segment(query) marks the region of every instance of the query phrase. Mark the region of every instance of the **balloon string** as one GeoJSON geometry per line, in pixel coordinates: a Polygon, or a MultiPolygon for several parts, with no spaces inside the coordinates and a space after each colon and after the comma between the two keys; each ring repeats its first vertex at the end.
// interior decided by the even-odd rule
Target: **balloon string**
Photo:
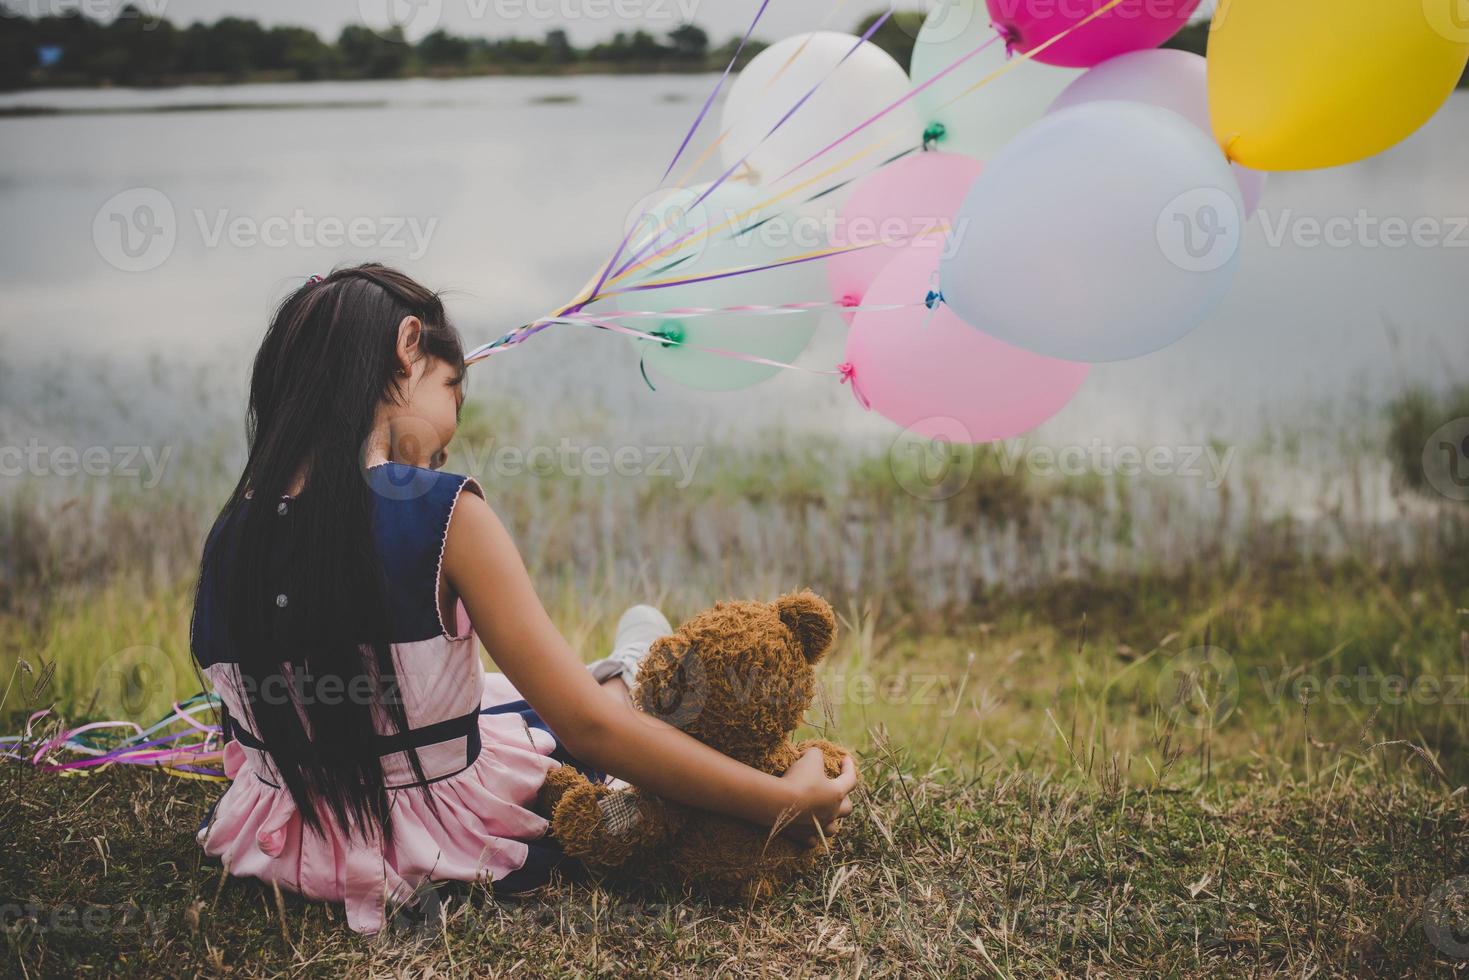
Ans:
{"type": "MultiPolygon", "coordinates": [[[[641,340],[656,342],[660,344],[710,354],[728,359],[785,370],[791,370],[819,376],[835,376],[844,385],[848,385],[859,404],[866,410],[871,410],[871,402],[859,386],[854,365],[850,362],[843,362],[833,369],[817,369],[737,351],[688,343],[681,340],[671,341],[667,334],[649,332],[604,320],[583,316],[562,318],[561,322],[589,326],[641,340]]],[[[650,389],[656,391],[648,377],[644,362],[640,358],[640,371],[650,389]]]]}
{"type": "MultiPolygon", "coordinates": [[[[782,128],[862,45],[891,17],[894,11],[891,7],[877,18],[832,67],[805,92],[770,128],[767,132],[734,163],[704,189],[694,201],[688,206],[690,210],[699,207],[711,194],[731,177],[741,166],[745,166],[750,155],[782,128]]],[[[660,225],[659,229],[629,259],[617,272],[619,276],[646,254],[649,249],[655,246],[666,225],[660,225]]],[[[616,264],[621,257],[621,247],[611,263],[616,264]]],[[[594,293],[601,288],[606,279],[605,272],[594,293]]]]}
{"type": "Polygon", "coordinates": [[[558,318],[557,322],[575,325],[588,326],[640,340],[655,342],[664,346],[671,346],[753,364],[803,372],[815,375],[840,376],[844,373],[841,367],[833,369],[817,369],[738,351],[689,343],[682,340],[671,340],[668,334],[650,332],[605,320],[584,316],[558,318]]]}
{"type": "MultiPolygon", "coordinates": [[[[923,83],[912,88],[904,95],[824,147],[791,168],[777,178],[776,182],[783,180],[800,170],[813,161],[881,119],[896,109],[905,104],[972,58],[977,56],[995,43],[1000,37],[996,35],[983,42],[923,83]]],[[[927,131],[925,131],[925,142],[927,142],[927,131]]]]}
{"type": "MultiPolygon", "coordinates": [[[[697,173],[729,135],[732,129],[726,126],[718,135],[683,172],[674,185],[680,187],[688,186],[693,175],[697,173]]],[[[807,34],[796,49],[777,70],[762,88],[762,92],[769,90],[799,58],[808,48],[815,31],[807,34]]],[[[847,4],[850,0],[837,0],[818,25],[816,30],[824,29],[832,20],[838,11],[847,4]]]]}
{"type": "MultiPolygon", "coordinates": [[[[914,152],[920,151],[924,147],[914,146],[904,149],[885,159],[876,166],[826,188],[797,203],[797,207],[816,201],[825,196],[836,192],[849,185],[914,152]]],[[[758,221],[746,228],[735,231],[730,238],[736,238],[749,233],[767,223],[790,213],[788,209],[784,208],[761,217],[758,221]]],[[[761,204],[755,208],[742,212],[723,224],[707,231],[709,236],[729,225],[738,223],[741,218],[760,210],[761,204]]],[[[681,256],[654,272],[667,271],[692,256],[681,256]]],[[[639,269],[658,259],[659,255],[654,255],[645,262],[639,264],[639,269]]],[[[625,275],[617,275],[608,281],[615,282],[620,281],[625,275]]]]}
{"type": "MultiPolygon", "coordinates": [[[[900,244],[929,235],[946,227],[947,222],[935,222],[909,237],[890,237],[857,245],[828,247],[770,263],[728,268],[710,273],[639,282],[634,285],[601,293],[586,300],[582,307],[609,296],[709,281],[813,261],[831,256],[878,246],[900,244]]],[[[579,308],[554,314],[530,322],[511,331],[497,340],[473,349],[464,356],[466,365],[476,363],[497,352],[519,344],[553,324],[577,316],[588,316],[579,308]]],[[[721,312],[712,308],[701,308],[714,312],[721,312]]],[[[736,307],[727,310],[737,312],[736,307]]],[[[795,309],[803,304],[794,304],[795,309]]]]}
{"type": "MultiPolygon", "coordinates": [[[[737,50],[727,66],[724,74],[706,101],[665,172],[659,183],[667,177],[707,112],[743,47],[768,5],[769,0],[763,0],[737,50]]],[[[637,229],[642,216],[632,222],[612,257],[601,270],[595,286],[590,291],[591,296],[599,292],[606,281],[609,273],[618,262],[631,241],[632,236],[637,229]]],[[[587,301],[579,300],[565,308],[561,312],[573,312],[585,306],[587,301]]]]}
{"type": "MultiPolygon", "coordinates": [[[[1118,6],[1123,0],[1109,0],[1105,4],[1074,24],[1031,49],[1020,54],[939,106],[940,110],[947,108],[1039,54],[1097,18],[1118,6]]],[[[705,226],[697,237],[702,238],[770,205],[775,204],[893,142],[901,134],[894,132],[808,179],[741,212],[734,217],[711,229],[705,226]]],[[[607,273],[620,257],[633,232],[629,231],[613,260],[603,267],[594,288],[581,294],[594,296],[606,282],[617,282],[675,251],[684,244],[698,240],[689,233],[634,265],[626,264],[609,279],[607,273]]],[[[487,347],[494,348],[520,342],[548,327],[560,315],[579,311],[591,301],[579,298],[551,315],[516,329],[487,347]]]]}
{"type": "MultiPolygon", "coordinates": [[[[892,142],[902,134],[896,131],[876,141],[865,149],[853,154],[837,164],[827,168],[813,177],[742,212],[733,219],[711,229],[706,228],[703,234],[695,236],[693,232],[688,233],[649,257],[655,259],[671,254],[686,243],[690,244],[743,218],[781,200],[829,175],[840,171],[850,164],[892,142]]],[[[1100,16],[1119,5],[1124,0],[1110,0],[1074,24],[1032,49],[1021,53],[938,107],[943,109],[998,79],[1024,62],[1028,61],[1100,16]]],[[[997,36],[959,59],[923,85],[920,89],[931,84],[944,74],[956,68],[964,61],[998,39],[997,36]]],[[[636,265],[630,265],[632,259],[609,280],[615,282],[649,264],[647,260],[636,265]]],[[[910,98],[915,93],[911,91],[852,132],[858,131],[910,98]]],[[[778,183],[811,161],[808,159],[772,182],[778,183]]]]}
{"type": "Polygon", "coordinates": [[[1033,59],[1038,55],[1066,38],[1073,32],[1080,29],[1121,4],[1124,0],[1110,0],[1090,13],[1081,20],[1054,35],[1028,51],[1024,51],[950,99],[937,108],[941,109],[946,108],[1022,64],[1033,59]]]}
{"type": "Polygon", "coordinates": [[[938,231],[945,231],[949,228],[947,220],[939,220],[908,236],[891,236],[868,242],[850,245],[829,246],[768,263],[756,264],[689,276],[654,280],[645,280],[632,285],[598,294],[587,301],[587,305],[603,298],[624,293],[696,283],[752,273],[811,261],[880,246],[903,244],[925,237],[938,231]]]}
{"type": "MultiPolygon", "coordinates": [[[[599,293],[607,280],[608,274],[621,258],[638,227],[638,221],[634,221],[619,244],[612,258],[602,269],[595,284],[587,295],[594,297],[599,293]]],[[[745,160],[756,148],[752,147],[735,165],[731,167],[707,188],[690,207],[696,207],[740,166],[745,164],[745,160]]],[[[757,143],[757,147],[765,142],[820,86],[835,71],[835,67],[825,76],[757,143]]],[[[838,67],[893,14],[892,8],[878,19],[839,62],[838,67]]],[[[576,312],[590,303],[590,299],[580,298],[559,312],[576,312]]],[[[640,255],[657,240],[655,235],[637,254],[640,255]]]]}
{"type": "Polygon", "coordinates": [[[615,283],[684,247],[691,245],[760,211],[764,208],[793,196],[806,188],[839,171],[853,162],[874,152],[881,147],[883,143],[875,143],[867,148],[780,193],[729,217],[718,225],[706,225],[692,230],[634,265],[626,266],[612,277],[609,282],[615,283]]]}
{"type": "MultiPolygon", "coordinates": [[[[849,313],[887,311],[916,308],[925,304],[920,303],[864,305],[854,301],[819,301],[774,305],[743,305],[713,308],[701,307],[672,308],[659,311],[622,311],[612,310],[598,312],[595,317],[601,319],[679,318],[683,319],[717,315],[772,315],[793,314],[837,310],[849,313]]],[[[577,313],[568,317],[587,318],[593,314],[577,313]]]]}
{"type": "Polygon", "coordinates": [[[729,76],[769,4],[770,0],[762,0],[755,15],[738,44],[730,60],[698,113],[660,179],[660,183],[666,179],[676,165],[707,115],[711,107],[729,76]]]}

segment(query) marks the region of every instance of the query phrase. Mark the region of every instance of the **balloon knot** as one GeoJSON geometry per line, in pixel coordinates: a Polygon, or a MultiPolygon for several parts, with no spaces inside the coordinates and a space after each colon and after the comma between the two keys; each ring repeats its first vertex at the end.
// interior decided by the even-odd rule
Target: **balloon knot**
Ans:
{"type": "Polygon", "coordinates": [[[992,25],[1004,43],[1007,59],[1013,56],[1021,41],[1019,31],[1014,25],[992,25]]]}
{"type": "Polygon", "coordinates": [[[1226,160],[1232,164],[1236,162],[1234,155],[1234,147],[1242,135],[1238,133],[1233,133],[1222,149],[1226,160]]]}
{"type": "Polygon", "coordinates": [[[860,297],[852,293],[847,293],[842,296],[839,301],[841,306],[847,308],[857,307],[860,303],[860,297]]]}
{"type": "Polygon", "coordinates": [[[836,367],[841,383],[850,386],[854,396],[860,405],[866,410],[871,410],[871,403],[861,390],[855,378],[856,371],[855,365],[850,362],[844,362],[836,367]]]}
{"type": "Polygon", "coordinates": [[[932,149],[933,144],[943,140],[946,135],[946,126],[941,122],[935,121],[928,124],[922,133],[922,148],[926,151],[932,149]]]}
{"type": "Polygon", "coordinates": [[[665,348],[681,346],[685,339],[685,333],[682,324],[677,321],[669,321],[660,325],[658,329],[649,332],[652,336],[660,338],[661,346],[665,348]]]}
{"type": "Polygon", "coordinates": [[[943,294],[939,291],[935,290],[929,290],[924,300],[925,306],[931,310],[944,300],[943,294]]]}

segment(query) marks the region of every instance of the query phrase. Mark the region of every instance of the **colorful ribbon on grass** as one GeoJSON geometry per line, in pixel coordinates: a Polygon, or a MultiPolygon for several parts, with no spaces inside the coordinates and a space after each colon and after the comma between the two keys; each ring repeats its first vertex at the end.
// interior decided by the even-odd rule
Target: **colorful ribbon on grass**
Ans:
{"type": "Polygon", "coordinates": [[[201,693],[173,706],[169,714],[147,728],[130,721],[100,721],[87,723],[44,738],[36,733],[36,724],[51,713],[49,709],[36,712],[28,718],[24,735],[0,737],[0,757],[26,762],[46,773],[61,773],[103,769],[115,765],[139,765],[163,769],[173,775],[220,781],[226,778],[222,770],[207,764],[216,761],[222,748],[223,736],[220,727],[202,722],[195,716],[218,710],[219,702],[214,695],[201,693]],[[120,740],[100,734],[118,729],[131,730],[131,734],[120,740]],[[62,753],[84,757],[53,761],[62,753]],[[181,731],[169,731],[180,725],[186,726],[181,731]]]}

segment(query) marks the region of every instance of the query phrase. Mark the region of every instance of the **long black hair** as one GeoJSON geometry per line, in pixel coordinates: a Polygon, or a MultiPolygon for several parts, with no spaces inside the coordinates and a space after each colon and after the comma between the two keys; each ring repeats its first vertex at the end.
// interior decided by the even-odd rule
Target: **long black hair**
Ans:
{"type": "MultiPolygon", "coordinates": [[[[328,817],[350,835],[380,831],[386,841],[393,835],[377,737],[381,721],[400,735],[407,727],[404,705],[385,693],[395,691],[384,578],[372,531],[374,492],[366,477],[364,456],[381,403],[403,398],[398,350],[399,325],[409,315],[421,320],[420,354],[463,370],[463,348],[438,295],[391,268],[371,264],[337,270],[298,289],[277,309],[254,361],[249,398],[247,463],[219,520],[238,522],[233,562],[216,569],[224,631],[235,651],[252,727],[267,749],[307,826],[320,834],[328,817]],[[296,486],[289,535],[277,509],[296,486]]],[[[416,750],[408,756],[417,782],[426,781],[416,750]]]]}

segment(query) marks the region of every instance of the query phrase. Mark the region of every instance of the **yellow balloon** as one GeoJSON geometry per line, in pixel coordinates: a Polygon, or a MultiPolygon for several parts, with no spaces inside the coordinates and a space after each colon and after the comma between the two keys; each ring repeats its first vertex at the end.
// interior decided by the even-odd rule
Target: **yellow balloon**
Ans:
{"type": "Polygon", "coordinates": [[[1207,51],[1210,114],[1215,134],[1231,159],[1249,168],[1277,171],[1330,167],[1365,158],[1396,144],[1422,126],[1449,97],[1469,61],[1469,0],[1221,0],[1214,16],[1207,51]]]}

